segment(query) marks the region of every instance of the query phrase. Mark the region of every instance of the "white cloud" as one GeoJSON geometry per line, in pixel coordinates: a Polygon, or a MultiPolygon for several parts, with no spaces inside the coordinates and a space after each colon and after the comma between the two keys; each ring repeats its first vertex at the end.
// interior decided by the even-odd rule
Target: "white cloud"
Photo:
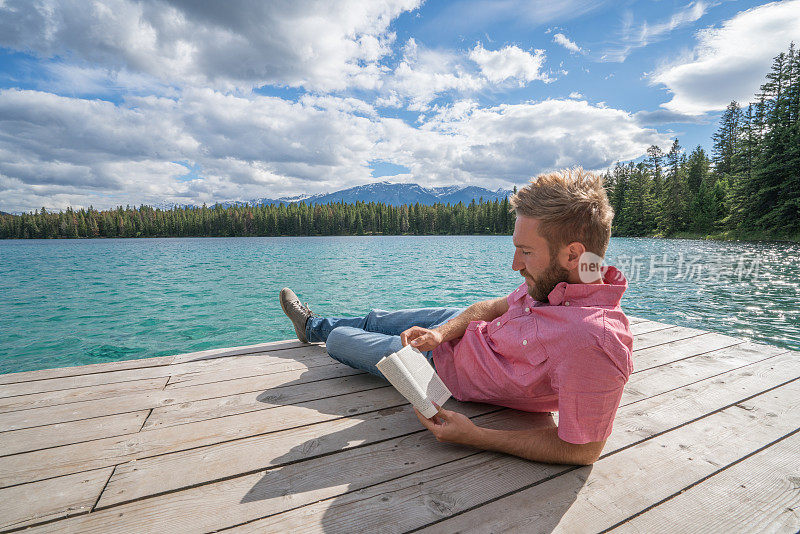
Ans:
{"type": "Polygon", "coordinates": [[[579,92],[571,92],[568,96],[568,98],[575,99],[581,99],[585,98],[583,94],[579,92]]]}
{"type": "Polygon", "coordinates": [[[669,110],[685,114],[698,115],[706,112],[724,109],[731,100],[746,102],[753,100],[756,92],[764,81],[773,57],[787,50],[791,41],[800,42],[800,0],[775,2],[741,12],[717,28],[711,27],[698,32],[698,45],[689,56],[659,69],[651,78],[652,82],[662,84],[672,93],[672,99],[661,106],[669,110]]]}
{"type": "Polygon", "coordinates": [[[546,58],[543,50],[534,50],[533,54],[511,45],[495,51],[486,50],[480,43],[466,54],[450,50],[439,50],[422,47],[412,38],[402,47],[403,55],[396,67],[382,76],[376,104],[381,107],[404,107],[413,111],[429,111],[431,101],[445,94],[452,94],[460,98],[490,88],[490,83],[497,86],[510,85],[523,86],[535,80],[552,81],[541,69],[546,58]]]}
{"type": "Polygon", "coordinates": [[[480,90],[485,86],[486,80],[471,65],[465,64],[463,55],[452,51],[434,50],[422,47],[412,38],[403,46],[403,57],[391,74],[384,79],[381,96],[377,104],[383,106],[400,106],[405,105],[412,111],[426,111],[430,102],[440,94],[453,91],[462,94],[480,90]]]}
{"type": "Polygon", "coordinates": [[[317,95],[307,94],[302,96],[299,100],[304,105],[318,108],[324,110],[335,110],[347,113],[365,115],[375,118],[378,114],[375,108],[365,101],[350,97],[339,97],[331,95],[317,95]]]}
{"type": "Polygon", "coordinates": [[[561,45],[572,53],[576,53],[585,54],[586,52],[574,42],[569,39],[562,33],[556,33],[554,36],[553,41],[557,44],[561,45]]]}
{"type": "Polygon", "coordinates": [[[46,58],[68,57],[77,64],[83,62],[99,68],[144,73],[169,84],[207,85],[221,89],[250,88],[268,84],[305,87],[314,90],[341,89],[350,86],[374,88],[377,80],[376,62],[390,52],[395,35],[388,30],[390,22],[402,12],[416,9],[420,0],[386,0],[381,2],[306,0],[287,2],[253,2],[246,0],[231,0],[224,2],[185,2],[177,0],[107,0],[89,3],[82,0],[8,0],[0,4],[0,46],[30,52],[46,58]]]}
{"type": "Polygon", "coordinates": [[[518,183],[541,171],[580,163],[588,168],[600,168],[642,155],[649,144],[667,145],[668,139],[654,130],[641,127],[628,112],[572,100],[556,100],[483,108],[470,99],[434,109],[434,115],[417,129],[401,120],[372,115],[370,106],[353,99],[311,98],[295,103],[274,97],[229,95],[208,89],[185,90],[179,98],[131,97],[120,104],[11,89],[0,91],[0,193],[3,211],[27,211],[43,206],[54,208],[89,206],[104,208],[127,204],[198,203],[328,191],[373,182],[368,163],[375,160],[391,161],[411,169],[407,179],[437,185],[472,183],[492,188],[518,183]],[[198,168],[199,178],[186,180],[186,169],[179,161],[198,168]]]}
{"type": "Polygon", "coordinates": [[[645,22],[641,27],[638,35],[640,42],[646,44],[669,33],[674,30],[685,25],[699,20],[713,4],[701,1],[696,1],[686,6],[686,8],[675,13],[666,21],[650,25],[645,22]]]}
{"type": "Polygon", "coordinates": [[[622,39],[621,43],[604,51],[601,57],[601,61],[623,62],[633,50],[644,47],[665,38],[672,31],[697,21],[712,7],[717,4],[698,0],[675,12],[668,20],[652,24],[645,21],[638,27],[634,27],[632,14],[630,11],[626,12],[623,22],[622,39]]]}
{"type": "Polygon", "coordinates": [[[492,51],[484,49],[479,43],[469,54],[470,59],[479,65],[482,73],[491,82],[497,84],[509,81],[515,82],[521,87],[534,80],[539,80],[547,82],[552,81],[541,70],[546,58],[544,50],[534,50],[533,54],[525,51],[516,46],[506,46],[499,50],[492,51]]]}
{"type": "Polygon", "coordinates": [[[382,133],[375,122],[350,111],[369,112],[369,108],[344,99],[340,104],[351,109],[341,112],[335,102],[292,103],[275,97],[227,95],[207,89],[185,91],[179,99],[132,97],[122,104],[65,97],[36,91],[0,90],[0,193],[5,211],[31,210],[42,205],[59,208],[70,205],[104,207],[142,202],[152,204],[168,201],[195,203],[292,193],[331,180],[340,184],[369,179],[369,173],[361,166],[370,159],[369,151],[382,133]],[[202,179],[183,181],[187,169],[178,163],[185,160],[200,168],[202,179]]]}
{"type": "Polygon", "coordinates": [[[399,121],[384,121],[385,140],[375,148],[411,170],[412,176],[424,176],[433,183],[472,183],[490,187],[506,186],[511,183],[519,183],[540,172],[579,164],[591,169],[603,169],[618,161],[633,159],[644,154],[649,144],[668,145],[670,137],[638,125],[631,114],[621,110],[591,105],[584,101],[564,100],[547,100],[540,102],[480,108],[471,103],[455,103],[452,110],[447,107],[416,131],[399,121]]]}
{"type": "Polygon", "coordinates": [[[131,72],[126,69],[115,70],[88,66],[82,66],[55,61],[50,61],[41,65],[44,76],[30,80],[31,84],[44,91],[50,91],[72,96],[89,96],[121,94],[132,95],[156,94],[162,96],[178,96],[178,91],[174,88],[149,75],[135,72],[131,72]]]}

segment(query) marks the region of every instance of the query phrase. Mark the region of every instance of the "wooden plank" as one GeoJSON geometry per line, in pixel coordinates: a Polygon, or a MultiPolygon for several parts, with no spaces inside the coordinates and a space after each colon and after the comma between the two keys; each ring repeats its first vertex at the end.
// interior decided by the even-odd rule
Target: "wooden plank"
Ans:
{"type": "Polygon", "coordinates": [[[34,481],[117,464],[136,459],[213,444],[344,417],[348,417],[405,404],[404,398],[389,386],[367,391],[346,394],[335,397],[335,403],[329,398],[287,406],[276,406],[266,411],[252,412],[121,436],[96,440],[10,456],[0,457],[0,487],[34,481]]]}
{"type": "Polygon", "coordinates": [[[325,353],[325,348],[318,345],[309,345],[289,350],[271,344],[272,348],[268,347],[260,352],[248,353],[192,359],[184,362],[158,366],[123,370],[13,383],[0,385],[0,397],[4,397],[51,391],[149,378],[168,377],[172,375],[196,371],[206,371],[221,370],[251,366],[259,367],[269,363],[284,364],[288,362],[294,363],[305,358],[312,357],[318,358],[325,353]]]}
{"type": "MultiPolygon", "coordinates": [[[[778,347],[768,347],[767,351],[763,345],[744,342],[733,346],[728,346],[690,357],[680,357],[675,361],[660,364],[641,371],[633,371],[624,389],[621,405],[629,404],[651,396],[684,386],[693,382],[704,380],[719,374],[769,358],[789,351],[778,347]]],[[[674,357],[683,353],[683,345],[671,345],[670,347],[660,346],[662,359],[666,356],[674,357]]],[[[716,345],[708,345],[704,348],[712,347],[716,345]]]]}
{"type": "Polygon", "coordinates": [[[4,412],[58,405],[63,405],[75,402],[104,399],[128,393],[150,390],[161,390],[167,385],[168,377],[155,378],[116,383],[98,385],[8,397],[0,398],[0,412],[4,412]]]}
{"type": "MultiPolygon", "coordinates": [[[[184,388],[146,391],[121,395],[115,398],[113,402],[102,400],[85,401],[19,411],[0,413],[0,431],[6,431],[117,414],[164,406],[174,405],[209,398],[220,397],[280,387],[287,387],[349,374],[355,374],[354,370],[343,370],[344,366],[338,363],[307,369],[300,362],[291,365],[299,368],[275,373],[184,388]]],[[[324,396],[321,390],[319,397],[324,396]]]]}
{"type": "Polygon", "coordinates": [[[172,365],[176,364],[235,356],[253,354],[272,351],[312,347],[319,345],[303,343],[297,340],[282,340],[278,341],[242,346],[223,348],[210,349],[202,351],[180,354],[173,357],[172,365]]]}
{"type": "Polygon", "coordinates": [[[168,365],[174,360],[175,356],[161,356],[148,358],[127,360],[67,367],[4,374],[0,374],[0,384],[5,384],[68,377],[87,374],[101,373],[113,371],[136,369],[168,365]]]}
{"type": "Polygon", "coordinates": [[[677,361],[724,348],[737,346],[746,342],[737,338],[709,333],[677,340],[641,349],[635,348],[632,355],[634,373],[651,369],[677,361]]]}
{"type": "Polygon", "coordinates": [[[671,327],[634,335],[633,350],[635,351],[668,343],[677,340],[698,336],[705,333],[700,330],[676,326],[671,327]]]}
{"type": "Polygon", "coordinates": [[[138,432],[147,418],[149,409],[136,412],[132,412],[110,416],[56,424],[0,433],[0,456],[77,443],[97,439],[123,435],[138,432]]]}
{"type": "MultiPolygon", "coordinates": [[[[424,431],[408,404],[354,417],[348,417],[298,428],[195,449],[142,459],[118,465],[98,504],[99,509],[126,502],[248,473],[263,472],[264,467],[273,467],[316,458],[322,466],[331,461],[329,454],[359,447],[370,446],[377,442],[394,443],[405,436],[424,431]]],[[[474,418],[507,410],[495,406],[451,401],[446,406],[474,418]]],[[[514,412],[514,416],[498,416],[513,421],[528,420],[531,415],[514,412]]],[[[552,417],[548,414],[535,414],[538,419],[545,418],[553,424],[552,417]]],[[[358,481],[353,473],[351,482],[358,481]]],[[[337,475],[351,476],[344,472],[337,475]]]]}
{"type": "MultiPolygon", "coordinates": [[[[204,477],[219,479],[254,469],[252,461],[261,461],[263,454],[254,452],[276,447],[271,441],[272,437],[259,437],[230,444],[217,445],[141,460],[118,467],[109,486],[122,487],[118,499],[130,499],[169,490],[173,490],[202,482],[204,477]],[[198,472],[196,465],[204,464],[203,472],[198,472]],[[125,490],[126,485],[134,489],[125,490]]],[[[655,378],[642,381],[635,393],[623,395],[622,406],[652,396],[658,395],[707,377],[712,377],[742,365],[764,359],[770,355],[743,350],[738,355],[729,348],[716,355],[717,363],[713,359],[702,366],[704,374],[698,373],[684,362],[672,367],[664,367],[655,378]]],[[[323,439],[325,428],[339,428],[340,423],[326,423],[319,438],[313,439],[323,439]]],[[[104,506],[119,501],[112,497],[105,501],[104,506]]],[[[787,351],[775,348],[771,355],[787,351]]],[[[372,428],[364,422],[359,429],[372,428]]],[[[375,432],[375,436],[384,436],[383,432],[375,432]]],[[[380,424],[379,418],[369,424],[380,424]]],[[[631,379],[635,384],[636,372],[631,379]]],[[[308,432],[316,431],[309,426],[308,432]]],[[[655,373],[644,373],[649,376],[655,373]]]]}
{"type": "Polygon", "coordinates": [[[68,377],[89,374],[103,373],[122,370],[138,369],[206,359],[210,359],[235,355],[243,355],[275,350],[282,350],[310,346],[295,340],[282,340],[280,341],[243,346],[211,349],[189,353],[175,355],[84,365],[14,373],[0,374],[0,384],[5,384],[68,377]]]}
{"type": "Polygon", "coordinates": [[[0,530],[16,529],[31,524],[88,512],[95,503],[113,469],[110,467],[67,476],[60,479],[53,479],[1,489],[0,494],[0,530]]]}
{"type": "MultiPolygon", "coordinates": [[[[579,532],[604,530],[676,493],[765,446],[795,432],[800,426],[800,379],[788,384],[636,445],[621,452],[604,457],[590,467],[570,470],[562,475],[429,527],[428,532],[546,531],[579,532]]],[[[681,531],[671,520],[668,524],[671,531],[681,531]]],[[[361,501],[365,508],[371,503],[361,501]]]]}
{"type": "MultiPolygon", "coordinates": [[[[651,368],[664,364],[662,355],[663,351],[671,351],[674,355],[673,361],[692,356],[720,348],[737,345],[745,342],[746,340],[716,333],[704,333],[700,335],[677,340],[671,340],[659,345],[634,350],[634,368],[642,370],[651,368]]],[[[773,350],[771,346],[761,345],[765,351],[773,350]]]]}
{"type": "Polygon", "coordinates": [[[674,325],[652,321],[642,321],[642,322],[630,324],[630,328],[631,332],[634,336],[641,334],[662,330],[669,328],[674,328],[674,325]]]}
{"type": "Polygon", "coordinates": [[[343,365],[335,365],[325,369],[326,374],[325,378],[336,379],[335,386],[328,386],[327,381],[309,380],[313,377],[303,377],[303,382],[294,381],[289,385],[271,388],[266,380],[262,380],[262,386],[259,390],[245,393],[178,403],[174,402],[167,406],[154,408],[143,429],[149,431],[160,428],[267,409],[276,405],[286,405],[324,398],[345,392],[365,391],[386,385],[384,381],[367,373],[361,372],[343,365]],[[296,387],[307,382],[312,382],[303,387],[296,387]]]}
{"type": "Polygon", "coordinates": [[[339,363],[324,352],[322,348],[318,347],[296,359],[292,358],[294,351],[284,351],[279,359],[274,357],[260,361],[253,359],[243,366],[241,361],[217,360],[213,369],[205,369],[186,372],[175,372],[169,379],[167,389],[195,386],[205,384],[263,375],[287,370],[302,369],[339,363]]]}
{"type": "Polygon", "coordinates": [[[800,472],[800,433],[795,433],[704,481],[681,492],[670,499],[624,523],[610,532],[622,534],[668,532],[800,532],[800,472]]]}
{"type": "MultiPolygon", "coordinates": [[[[331,371],[334,367],[316,368],[306,371],[302,362],[315,358],[306,352],[306,358],[298,362],[289,361],[285,366],[299,368],[293,373],[286,370],[283,375],[276,372],[273,379],[263,379],[257,376],[239,380],[221,381],[208,388],[198,387],[207,382],[205,378],[193,389],[183,382],[173,388],[169,384],[164,392],[153,391],[119,396],[113,404],[103,401],[77,403],[40,410],[32,410],[12,415],[0,414],[0,430],[11,430],[51,424],[152,408],[159,409],[149,426],[157,426],[163,407],[180,405],[208,398],[215,399],[244,392],[261,390],[285,384],[291,376],[299,383],[355,372],[346,370],[339,364],[326,364],[340,366],[340,370],[331,371]],[[188,390],[181,392],[184,385],[188,390]]],[[[175,413],[183,411],[187,414],[185,421],[198,420],[237,412],[242,403],[234,399],[222,399],[196,405],[200,414],[196,417],[190,416],[193,406],[187,406],[183,409],[175,408],[175,413]],[[214,405],[221,407],[221,411],[213,414],[214,405]]],[[[648,360],[659,363],[666,353],[651,349],[648,360]]],[[[657,346],[661,339],[656,331],[641,336],[649,336],[648,342],[657,346]]],[[[677,354],[686,354],[678,351],[683,341],[670,342],[670,348],[677,354]]],[[[270,364],[265,369],[279,370],[285,368],[277,364],[270,364]]],[[[634,360],[637,368],[641,349],[636,349],[634,360]]],[[[223,369],[213,376],[218,379],[224,378],[223,369]]],[[[324,351],[324,347],[314,346],[316,353],[324,351]]],[[[323,355],[325,363],[331,361],[328,355],[323,355]]],[[[251,369],[262,369],[257,362],[251,369]]],[[[166,423],[170,411],[164,410],[166,423]]],[[[694,331],[682,332],[693,336],[694,331]]]]}

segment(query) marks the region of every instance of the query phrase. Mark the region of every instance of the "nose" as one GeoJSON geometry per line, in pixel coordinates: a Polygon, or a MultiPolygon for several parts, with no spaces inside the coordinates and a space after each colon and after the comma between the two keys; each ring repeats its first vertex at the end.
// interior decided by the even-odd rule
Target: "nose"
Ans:
{"type": "Polygon", "coordinates": [[[520,255],[519,250],[515,250],[512,262],[512,270],[519,271],[523,269],[525,265],[521,258],[521,253],[520,255]]]}

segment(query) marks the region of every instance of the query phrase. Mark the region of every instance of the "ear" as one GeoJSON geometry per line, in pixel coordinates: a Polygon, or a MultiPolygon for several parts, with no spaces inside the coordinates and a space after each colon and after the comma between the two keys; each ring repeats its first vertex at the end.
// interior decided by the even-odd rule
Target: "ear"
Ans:
{"type": "Polygon", "coordinates": [[[577,269],[582,255],[583,255],[586,250],[585,246],[579,242],[572,242],[563,248],[560,255],[561,264],[565,268],[571,271],[577,269]]]}

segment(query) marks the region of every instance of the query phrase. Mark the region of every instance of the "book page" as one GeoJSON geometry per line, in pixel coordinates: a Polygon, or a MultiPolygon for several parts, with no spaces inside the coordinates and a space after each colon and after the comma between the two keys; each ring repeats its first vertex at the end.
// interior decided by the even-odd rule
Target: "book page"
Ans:
{"type": "Polygon", "coordinates": [[[435,409],[426,398],[426,394],[420,385],[415,382],[414,378],[397,355],[399,353],[394,353],[378,361],[376,366],[391,384],[413,405],[421,411],[423,407],[435,409]]]}
{"type": "Polygon", "coordinates": [[[430,363],[420,351],[410,346],[406,346],[404,349],[396,353],[405,366],[409,371],[414,379],[425,391],[427,399],[441,406],[450,398],[451,393],[433,368],[430,363]]]}
{"type": "Polygon", "coordinates": [[[408,345],[391,356],[396,356],[410,375],[413,381],[424,394],[425,403],[419,404],[412,402],[425,417],[429,418],[436,414],[437,410],[432,404],[434,402],[441,407],[450,397],[451,393],[423,354],[415,348],[408,345]]]}

